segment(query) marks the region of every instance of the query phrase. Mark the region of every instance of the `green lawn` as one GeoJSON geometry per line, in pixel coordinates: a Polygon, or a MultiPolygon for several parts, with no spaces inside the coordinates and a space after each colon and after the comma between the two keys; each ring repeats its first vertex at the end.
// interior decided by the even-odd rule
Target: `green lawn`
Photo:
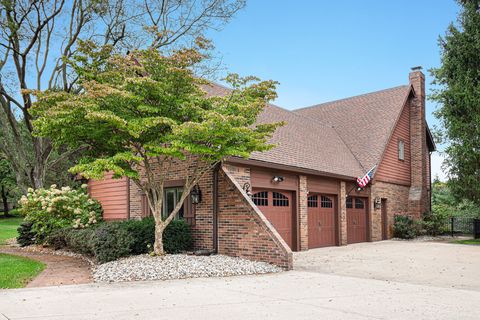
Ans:
{"type": "Polygon", "coordinates": [[[3,245],[7,239],[13,238],[17,237],[17,229],[22,221],[23,219],[24,218],[16,217],[13,217],[9,218],[0,218],[0,245],[3,245]]]}
{"type": "Polygon", "coordinates": [[[460,244],[475,245],[480,245],[480,239],[470,239],[466,240],[456,240],[452,242],[454,243],[460,244]]]}
{"type": "Polygon", "coordinates": [[[18,256],[0,253],[0,289],[16,288],[20,288],[25,286],[26,284],[43,270],[45,266],[43,263],[27,258],[18,256]]]}

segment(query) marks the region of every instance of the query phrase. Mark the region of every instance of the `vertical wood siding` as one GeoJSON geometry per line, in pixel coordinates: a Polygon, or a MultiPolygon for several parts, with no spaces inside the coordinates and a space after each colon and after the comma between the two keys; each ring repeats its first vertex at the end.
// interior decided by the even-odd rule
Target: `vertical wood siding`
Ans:
{"type": "Polygon", "coordinates": [[[111,173],[107,173],[103,180],[90,180],[88,183],[88,190],[91,197],[97,200],[101,203],[103,210],[103,218],[106,220],[119,220],[128,219],[129,202],[128,187],[128,182],[127,178],[113,179],[111,173]]]}
{"type": "Polygon", "coordinates": [[[407,103],[404,107],[398,122],[394,130],[386,149],[384,156],[376,174],[376,180],[380,181],[405,185],[410,185],[411,181],[411,161],[410,138],[410,119],[409,104],[407,103]],[[398,155],[398,141],[400,140],[404,141],[404,160],[399,160],[398,155]]]}

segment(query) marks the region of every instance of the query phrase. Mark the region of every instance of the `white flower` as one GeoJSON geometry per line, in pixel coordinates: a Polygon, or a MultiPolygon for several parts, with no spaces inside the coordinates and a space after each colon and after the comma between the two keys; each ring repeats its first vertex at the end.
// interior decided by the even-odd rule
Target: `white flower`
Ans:
{"type": "Polygon", "coordinates": [[[34,191],[33,188],[29,188],[27,189],[28,193],[32,193],[34,191]]]}
{"type": "Polygon", "coordinates": [[[88,186],[88,184],[82,184],[81,187],[82,189],[86,189],[88,186]]]}
{"type": "Polygon", "coordinates": [[[53,184],[49,187],[52,189],[56,189],[57,187],[57,185],[55,184],[53,184]]]}

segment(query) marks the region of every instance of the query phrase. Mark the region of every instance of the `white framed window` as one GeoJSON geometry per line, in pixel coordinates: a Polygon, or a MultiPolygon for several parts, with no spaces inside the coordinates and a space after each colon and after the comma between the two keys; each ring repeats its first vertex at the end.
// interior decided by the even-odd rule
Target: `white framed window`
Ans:
{"type": "Polygon", "coordinates": [[[398,159],[401,160],[405,160],[405,144],[403,140],[399,140],[398,143],[398,159]]]}

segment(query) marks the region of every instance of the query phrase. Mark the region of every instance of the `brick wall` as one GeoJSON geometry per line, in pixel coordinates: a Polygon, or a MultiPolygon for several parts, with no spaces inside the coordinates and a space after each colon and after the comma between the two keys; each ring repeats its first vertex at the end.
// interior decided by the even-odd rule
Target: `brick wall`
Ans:
{"type": "MultiPolygon", "coordinates": [[[[213,198],[212,191],[213,184],[212,179],[213,170],[210,170],[203,176],[198,184],[202,194],[202,201],[196,205],[191,205],[195,215],[192,225],[192,232],[194,239],[194,250],[213,250],[213,198]]],[[[132,180],[130,186],[130,217],[133,219],[141,219],[144,215],[144,208],[142,208],[142,192],[132,180]]],[[[188,167],[188,162],[177,160],[169,167],[166,181],[178,181],[186,178],[188,174],[192,173],[195,163],[191,163],[188,167]]],[[[161,168],[157,165],[154,170],[160,172],[161,168]]]]}
{"type": "MultiPolygon", "coordinates": [[[[372,200],[377,197],[381,199],[383,198],[387,199],[387,225],[388,223],[387,234],[388,238],[393,237],[393,217],[397,214],[408,214],[409,210],[408,206],[409,202],[409,196],[410,188],[407,186],[398,185],[382,182],[375,182],[371,187],[372,200]]],[[[371,222],[371,233],[372,241],[382,240],[382,210],[374,208],[373,200],[370,202],[371,222]]]]}
{"type": "Polygon", "coordinates": [[[271,263],[290,270],[293,266],[292,252],[288,246],[271,224],[253,203],[248,195],[243,190],[240,184],[229,171],[229,168],[224,168],[219,175],[219,181],[218,185],[219,189],[218,244],[219,253],[259,261],[271,263]]]}
{"type": "Polygon", "coordinates": [[[299,213],[298,215],[299,219],[299,237],[300,243],[299,250],[303,251],[308,249],[308,207],[307,205],[308,197],[307,176],[301,175],[299,177],[299,203],[298,207],[299,213]]]}

